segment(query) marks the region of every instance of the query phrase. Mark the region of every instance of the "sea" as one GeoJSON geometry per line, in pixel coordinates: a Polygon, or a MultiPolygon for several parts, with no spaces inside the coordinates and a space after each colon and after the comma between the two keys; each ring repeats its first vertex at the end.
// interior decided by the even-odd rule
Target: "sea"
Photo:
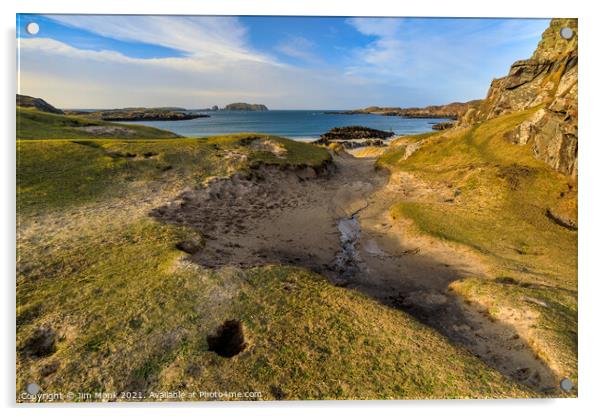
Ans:
{"type": "Polygon", "coordinates": [[[317,139],[322,134],[335,127],[353,126],[357,125],[392,132],[396,135],[403,135],[418,134],[432,131],[432,125],[445,120],[438,118],[404,118],[396,116],[387,116],[368,114],[333,114],[323,110],[272,110],[263,112],[243,111],[213,111],[201,113],[211,117],[177,121],[158,121],[122,122],[126,124],[138,124],[150,126],[173,132],[182,136],[199,137],[237,133],[250,132],[281,136],[300,141],[309,141],[317,139]]]}

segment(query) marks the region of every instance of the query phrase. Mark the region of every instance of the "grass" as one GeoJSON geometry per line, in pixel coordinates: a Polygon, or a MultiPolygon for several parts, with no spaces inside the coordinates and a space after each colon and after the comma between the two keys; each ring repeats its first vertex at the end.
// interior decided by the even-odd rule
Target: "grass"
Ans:
{"type": "Polygon", "coordinates": [[[263,164],[320,166],[331,158],[325,149],[277,137],[241,134],[196,139],[188,138],[149,140],[78,139],[74,140],[21,140],[17,142],[18,156],[17,183],[17,202],[20,212],[27,213],[43,207],[64,209],[73,205],[79,205],[108,197],[119,198],[131,192],[131,188],[151,181],[171,184],[181,187],[185,184],[198,185],[210,176],[224,176],[236,171],[244,171],[263,164]],[[249,138],[260,138],[264,137],[282,145],[287,151],[283,157],[277,157],[271,152],[254,150],[246,144],[249,138]]]}
{"type": "Polygon", "coordinates": [[[34,379],[46,391],[139,391],[145,393],[166,390],[207,391],[261,391],[264,399],[397,398],[526,397],[533,393],[512,383],[464,350],[451,345],[443,337],[398,311],[392,310],[360,294],[330,285],[324,278],[302,269],[279,266],[269,266],[245,270],[233,268],[215,271],[201,269],[185,261],[174,245],[189,233],[185,229],[162,225],[144,217],[120,229],[107,228],[101,236],[75,239],[54,250],[51,255],[36,255],[40,247],[25,247],[27,272],[19,274],[18,285],[17,337],[20,350],[39,326],[50,325],[58,334],[57,351],[50,356],[36,359],[19,356],[17,374],[17,391],[34,379]],[[249,347],[235,358],[222,358],[207,349],[206,336],[225,320],[240,319],[247,328],[249,347]],[[43,376],[45,368],[59,366],[51,375],[43,376]]]}
{"type": "Polygon", "coordinates": [[[111,128],[111,127],[119,127],[119,132],[103,135],[104,138],[133,138],[141,139],[164,138],[169,138],[178,137],[174,133],[146,126],[134,125],[127,125],[93,120],[77,116],[68,116],[43,112],[34,109],[22,107],[17,107],[16,122],[17,138],[22,140],[39,139],[67,139],[94,138],[98,133],[84,130],[92,126],[111,128]]]}
{"type": "Polygon", "coordinates": [[[190,262],[176,246],[180,241],[204,238],[185,228],[160,223],[147,216],[160,196],[172,201],[183,188],[196,186],[211,177],[229,175],[264,164],[322,166],[331,156],[324,148],[275,137],[243,134],[195,139],[116,140],[75,137],[18,141],[17,191],[18,217],[17,300],[17,393],[34,380],[45,391],[142,392],[149,401],[151,390],[262,391],[262,399],[398,398],[531,397],[535,393],[507,379],[464,350],[402,312],[388,308],[360,294],[330,285],[323,277],[302,269],[275,265],[243,270],[231,267],[214,270],[201,268],[190,262]],[[227,319],[239,319],[245,325],[249,347],[234,358],[223,358],[208,350],[206,337],[227,319]],[[41,327],[55,335],[53,352],[34,357],[29,351],[41,327]],[[264,139],[287,151],[277,155],[253,144],[264,139]]]}
{"type": "Polygon", "coordinates": [[[577,233],[561,227],[546,216],[546,211],[552,208],[575,220],[577,215],[577,185],[574,180],[558,173],[533,157],[529,146],[512,145],[504,140],[503,135],[531,115],[536,108],[487,121],[472,128],[434,134],[424,139],[421,148],[406,160],[402,160],[405,148],[393,148],[378,160],[379,166],[395,171],[403,170],[431,183],[455,189],[458,195],[452,204],[421,201],[400,201],[391,208],[391,215],[411,219],[420,231],[468,247],[481,254],[491,266],[493,276],[458,280],[450,287],[468,300],[486,307],[493,318],[501,319],[508,310],[517,311],[519,315],[529,312],[537,316],[536,322],[529,326],[524,335],[538,355],[560,376],[577,380],[577,233]]]}

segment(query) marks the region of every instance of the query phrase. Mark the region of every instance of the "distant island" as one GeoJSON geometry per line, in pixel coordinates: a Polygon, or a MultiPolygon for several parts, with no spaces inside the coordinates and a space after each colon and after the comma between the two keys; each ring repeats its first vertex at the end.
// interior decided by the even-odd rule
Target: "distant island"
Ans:
{"type": "Polygon", "coordinates": [[[139,108],[129,108],[105,110],[92,112],[76,111],[67,111],[66,114],[84,116],[87,118],[108,121],[175,121],[209,117],[209,115],[196,113],[188,111],[182,108],[174,107],[147,108],[141,107],[139,108]]]}
{"type": "Polygon", "coordinates": [[[230,111],[268,111],[268,109],[266,105],[260,104],[238,103],[232,103],[225,106],[223,110],[230,111]]]}

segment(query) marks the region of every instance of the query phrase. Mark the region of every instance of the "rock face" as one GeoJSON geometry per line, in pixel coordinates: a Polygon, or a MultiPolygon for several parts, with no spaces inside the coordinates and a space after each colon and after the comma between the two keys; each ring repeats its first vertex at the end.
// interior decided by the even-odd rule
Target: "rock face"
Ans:
{"type": "Polygon", "coordinates": [[[268,109],[265,105],[261,104],[236,103],[232,103],[225,106],[224,110],[231,111],[268,111],[268,109]]]}
{"type": "Polygon", "coordinates": [[[41,98],[37,98],[29,96],[17,94],[16,97],[16,105],[22,107],[34,108],[40,111],[52,113],[57,114],[63,114],[63,111],[54,107],[41,98]]]}
{"type": "Polygon", "coordinates": [[[531,117],[505,136],[510,142],[520,145],[530,145],[536,158],[543,160],[559,172],[576,177],[577,173],[578,115],[577,74],[578,76],[577,19],[553,19],[548,29],[544,32],[536,50],[530,59],[517,61],[511,67],[508,75],[492,82],[486,98],[479,110],[468,111],[460,121],[460,125],[470,125],[476,121],[485,120],[513,112],[541,106],[531,117]],[[567,40],[560,35],[561,28],[570,28],[573,32],[572,38],[567,40]]]}

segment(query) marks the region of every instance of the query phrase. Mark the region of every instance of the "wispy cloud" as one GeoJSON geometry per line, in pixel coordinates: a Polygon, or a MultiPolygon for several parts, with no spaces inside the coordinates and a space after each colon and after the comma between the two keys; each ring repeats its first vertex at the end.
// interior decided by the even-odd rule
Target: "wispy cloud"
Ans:
{"type": "Polygon", "coordinates": [[[407,52],[402,31],[403,24],[401,19],[393,18],[351,18],[346,21],[357,30],[364,35],[375,37],[375,39],[366,46],[361,48],[357,48],[353,50],[354,56],[354,63],[347,68],[347,73],[352,74],[369,73],[392,74],[399,73],[403,66],[407,52]]]}
{"type": "Polygon", "coordinates": [[[533,46],[548,22],[539,20],[441,19],[350,18],[345,21],[363,35],[374,37],[367,45],[353,49],[354,59],[346,66],[346,74],[376,78],[401,87],[424,85],[439,91],[442,97],[448,96],[451,91],[461,90],[472,93],[476,97],[483,96],[491,79],[495,76],[503,75],[513,61],[530,55],[533,46]],[[482,70],[491,67],[501,68],[502,73],[494,73],[482,70]]]}
{"type": "Polygon", "coordinates": [[[247,30],[236,17],[216,17],[152,16],[94,15],[51,15],[50,18],[63,24],[82,29],[104,36],[121,40],[155,44],[171,48],[185,52],[192,57],[209,59],[218,57],[222,59],[237,60],[248,60],[271,63],[274,59],[263,53],[253,50],[249,45],[247,39],[247,30]]]}
{"type": "Polygon", "coordinates": [[[197,108],[216,104],[221,106],[233,101],[243,101],[262,102],[273,108],[345,108],[340,102],[353,102],[359,90],[363,90],[362,96],[377,99],[381,92],[353,77],[345,77],[334,71],[306,69],[249,59],[205,59],[195,56],[144,59],[129,57],[113,51],[95,51],[78,49],[53,39],[35,38],[31,39],[20,39],[20,92],[29,95],[41,96],[59,107],[68,108],[101,108],[145,105],[152,106],[176,105],[197,108]]]}
{"type": "Polygon", "coordinates": [[[311,63],[321,63],[322,61],[314,52],[315,43],[301,36],[290,36],[279,43],[275,49],[280,52],[288,56],[299,59],[311,63]]]}

